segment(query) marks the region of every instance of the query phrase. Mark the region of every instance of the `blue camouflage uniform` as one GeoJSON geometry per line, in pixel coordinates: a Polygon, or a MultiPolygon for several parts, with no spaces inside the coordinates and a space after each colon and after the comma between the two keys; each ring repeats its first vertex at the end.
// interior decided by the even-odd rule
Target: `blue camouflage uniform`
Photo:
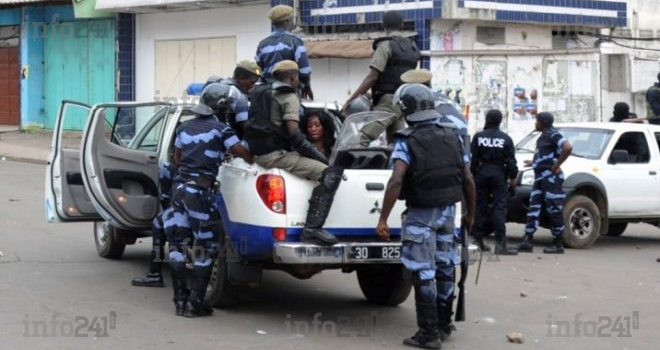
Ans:
{"type": "Polygon", "coordinates": [[[153,239],[152,244],[152,256],[155,256],[158,261],[162,261],[166,236],[164,228],[164,222],[171,211],[170,208],[170,195],[172,188],[172,181],[175,173],[173,165],[170,163],[163,163],[159,170],[159,178],[160,192],[159,197],[162,209],[162,210],[153,220],[152,235],[153,239]]]}
{"type": "Polygon", "coordinates": [[[234,119],[236,123],[245,122],[248,120],[248,116],[249,102],[247,95],[240,91],[234,79],[228,78],[230,79],[223,79],[218,83],[230,86],[230,90],[227,96],[230,102],[227,112],[235,114],[235,118],[234,119]]]}
{"type": "MultiPolygon", "coordinates": [[[[435,285],[425,288],[424,293],[436,294],[431,300],[435,299],[440,318],[445,317],[445,324],[451,325],[451,309],[454,297],[455,271],[455,265],[460,263],[460,249],[459,245],[460,235],[455,228],[455,222],[456,209],[454,204],[443,207],[435,208],[413,207],[409,206],[402,216],[402,252],[401,261],[409,271],[418,273],[421,280],[435,280],[435,285]]],[[[390,161],[390,167],[393,167],[394,161],[398,159],[404,162],[410,167],[413,161],[405,138],[397,137],[394,142],[394,146],[390,161]]],[[[457,142],[461,143],[463,163],[469,163],[470,152],[464,147],[461,138],[457,136],[457,142]]],[[[438,123],[445,120],[441,118],[432,121],[419,123],[421,125],[425,123],[438,123]]]]}
{"type": "Polygon", "coordinates": [[[525,234],[531,236],[535,233],[538,227],[541,211],[544,204],[550,220],[551,232],[555,237],[561,237],[564,229],[563,214],[563,207],[565,198],[565,194],[562,187],[564,180],[563,172],[554,174],[551,169],[558,159],[566,139],[555,128],[550,128],[543,132],[537,141],[536,152],[533,159],[533,167],[535,175],[535,179],[530,198],[530,202],[525,229],[525,234]]]}
{"type": "Polygon", "coordinates": [[[304,42],[294,34],[282,29],[274,29],[271,34],[260,42],[258,46],[255,61],[263,69],[262,78],[270,82],[273,80],[272,71],[276,64],[281,61],[286,60],[294,61],[298,64],[300,77],[309,77],[312,72],[304,42]]]}
{"type": "Polygon", "coordinates": [[[165,229],[170,245],[170,252],[169,257],[171,262],[182,262],[186,261],[183,248],[194,238],[193,250],[195,254],[193,258],[193,267],[211,268],[219,248],[218,236],[219,215],[213,201],[212,185],[215,180],[225,152],[232,147],[240,142],[233,130],[214,116],[198,117],[185,122],[177,129],[175,147],[181,149],[182,159],[174,179],[175,183],[172,189],[172,196],[171,211],[164,223],[165,229]]]}

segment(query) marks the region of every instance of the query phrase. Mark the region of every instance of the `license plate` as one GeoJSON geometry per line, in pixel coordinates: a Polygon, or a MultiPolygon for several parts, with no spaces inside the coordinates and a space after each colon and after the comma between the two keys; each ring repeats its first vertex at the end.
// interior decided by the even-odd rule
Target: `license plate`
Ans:
{"type": "Polygon", "coordinates": [[[351,257],[356,260],[395,260],[400,259],[401,253],[400,254],[401,248],[400,246],[352,246],[351,249],[351,257]]]}

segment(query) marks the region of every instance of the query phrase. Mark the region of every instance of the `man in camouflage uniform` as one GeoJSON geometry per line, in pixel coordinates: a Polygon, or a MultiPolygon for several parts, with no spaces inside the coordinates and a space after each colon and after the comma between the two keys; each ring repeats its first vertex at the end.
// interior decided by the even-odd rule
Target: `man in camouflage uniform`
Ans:
{"type": "Polygon", "coordinates": [[[531,195],[523,241],[518,247],[518,252],[533,252],[532,244],[533,236],[538,227],[542,208],[544,204],[550,219],[551,231],[554,238],[552,244],[542,252],[549,254],[560,254],[564,252],[562,240],[562,235],[564,230],[563,213],[563,207],[565,196],[562,186],[564,181],[564,176],[560,167],[572,152],[572,146],[553,126],[554,117],[551,113],[544,112],[537,114],[535,128],[542,133],[537,141],[537,145],[533,160],[533,166],[535,178],[531,195]]]}
{"type": "Polygon", "coordinates": [[[198,105],[190,111],[198,115],[190,120],[183,122],[176,131],[174,162],[177,170],[171,196],[171,213],[165,220],[165,231],[170,244],[169,254],[175,305],[177,315],[189,317],[206,316],[212,314],[212,308],[204,304],[204,297],[215,259],[220,248],[219,235],[221,222],[214,201],[213,187],[225,152],[230,151],[252,164],[252,158],[248,151],[240,145],[240,141],[231,128],[218,120],[217,115],[227,108],[230,86],[214,83],[204,88],[198,105]],[[192,276],[189,290],[186,280],[187,274],[185,265],[189,258],[188,249],[191,239],[194,239],[192,259],[192,276]]]}

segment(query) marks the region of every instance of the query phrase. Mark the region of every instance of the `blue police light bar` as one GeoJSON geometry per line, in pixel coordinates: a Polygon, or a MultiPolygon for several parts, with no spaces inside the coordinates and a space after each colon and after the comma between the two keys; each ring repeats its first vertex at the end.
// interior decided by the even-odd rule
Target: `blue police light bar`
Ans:
{"type": "Polygon", "coordinates": [[[203,83],[191,83],[187,88],[186,93],[190,96],[200,96],[203,89],[205,84],[203,83]]]}

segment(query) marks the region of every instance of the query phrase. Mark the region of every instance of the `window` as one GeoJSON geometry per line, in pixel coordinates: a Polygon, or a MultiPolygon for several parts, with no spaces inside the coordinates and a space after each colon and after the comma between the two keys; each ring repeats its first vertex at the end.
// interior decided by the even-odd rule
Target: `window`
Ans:
{"type": "MultiPolygon", "coordinates": [[[[650,153],[647,141],[643,132],[628,132],[621,135],[621,136],[614,147],[613,152],[617,150],[625,150],[628,154],[628,161],[625,163],[648,163],[650,160],[650,153]]],[[[609,163],[614,163],[612,160],[612,156],[610,155],[609,163]]]]}
{"type": "Polygon", "coordinates": [[[143,150],[148,151],[157,151],[162,130],[169,110],[169,106],[155,106],[134,106],[112,107],[105,108],[99,112],[103,113],[106,123],[105,133],[106,139],[113,143],[126,148],[143,150]],[[125,129],[123,133],[119,134],[117,130],[120,126],[119,121],[129,119],[136,121],[137,128],[131,130],[125,129]]]}
{"type": "Polygon", "coordinates": [[[488,45],[505,45],[505,28],[489,27],[483,27],[477,26],[477,42],[488,45]]]}

